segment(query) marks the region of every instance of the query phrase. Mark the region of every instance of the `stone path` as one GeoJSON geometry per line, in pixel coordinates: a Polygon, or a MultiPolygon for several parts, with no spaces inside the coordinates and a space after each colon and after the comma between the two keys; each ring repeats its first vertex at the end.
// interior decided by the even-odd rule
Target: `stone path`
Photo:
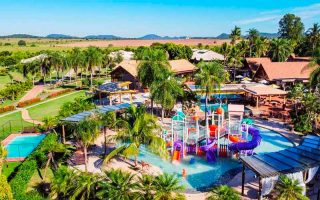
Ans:
{"type": "Polygon", "coordinates": [[[38,85],[34,86],[31,90],[28,91],[26,95],[25,95],[20,99],[20,103],[22,101],[24,101],[35,98],[36,97],[43,92],[44,88],[44,86],[42,85],[38,85]]]}
{"type": "Polygon", "coordinates": [[[21,115],[23,120],[30,123],[37,125],[42,125],[45,123],[35,120],[31,119],[31,118],[27,109],[23,108],[19,110],[21,110],[21,115]]]}

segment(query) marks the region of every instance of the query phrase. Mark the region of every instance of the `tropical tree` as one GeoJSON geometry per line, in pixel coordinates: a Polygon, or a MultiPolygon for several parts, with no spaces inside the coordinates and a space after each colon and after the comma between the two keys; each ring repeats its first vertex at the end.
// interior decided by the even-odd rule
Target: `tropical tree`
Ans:
{"type": "Polygon", "coordinates": [[[138,191],[137,190],[137,184],[134,179],[134,175],[131,175],[130,173],[119,170],[112,169],[110,170],[105,172],[105,176],[101,182],[99,182],[98,186],[97,197],[100,199],[106,199],[123,200],[127,200],[136,199],[140,196],[138,191]]]}
{"type": "Polygon", "coordinates": [[[293,14],[285,14],[279,22],[279,31],[278,31],[281,38],[283,38],[295,41],[296,42],[298,42],[303,36],[304,30],[304,26],[302,22],[301,23],[301,18],[293,14]]]}
{"type": "Polygon", "coordinates": [[[99,121],[96,115],[94,114],[89,117],[86,118],[76,125],[75,130],[75,136],[77,139],[77,140],[83,148],[85,160],[85,169],[87,172],[88,166],[87,149],[90,144],[92,144],[99,135],[100,134],[99,125],[99,121]]]}
{"type": "Polygon", "coordinates": [[[42,127],[47,131],[51,129],[58,123],[58,119],[55,117],[51,116],[47,116],[45,117],[44,117],[42,121],[43,123],[42,127]]]}
{"type": "MultiPolygon", "coordinates": [[[[138,67],[138,76],[140,81],[144,87],[150,88],[153,83],[157,82],[157,81],[162,75],[162,73],[164,73],[168,71],[170,67],[166,57],[166,55],[164,51],[160,49],[156,49],[146,48],[139,53],[142,61],[140,63],[138,67]]],[[[151,112],[153,115],[153,104],[154,100],[152,96],[151,97],[151,112]]]]}
{"type": "Polygon", "coordinates": [[[318,88],[318,87],[320,83],[320,46],[315,53],[313,59],[311,63],[310,61],[309,67],[315,68],[311,74],[310,77],[310,86],[313,88],[318,88]]]}
{"type": "Polygon", "coordinates": [[[141,174],[143,175],[138,177],[138,181],[137,188],[141,191],[140,198],[142,200],[153,200],[154,198],[154,191],[157,189],[155,185],[155,177],[151,175],[145,174],[141,174]]]}
{"type": "Polygon", "coordinates": [[[256,43],[256,41],[260,38],[260,34],[258,30],[254,28],[250,29],[249,29],[247,38],[249,41],[249,56],[251,57],[253,56],[252,51],[253,47],[256,43]]]}
{"type": "Polygon", "coordinates": [[[239,196],[234,189],[226,185],[221,185],[216,187],[215,187],[209,192],[207,198],[206,196],[206,200],[240,200],[240,198],[239,196]]]}
{"type": "Polygon", "coordinates": [[[280,176],[278,184],[276,186],[277,191],[280,193],[278,197],[279,200],[293,200],[300,199],[302,200],[309,199],[303,195],[303,187],[298,184],[300,183],[296,180],[293,180],[289,178],[286,176],[280,176]]]}
{"type": "Polygon", "coordinates": [[[137,165],[137,157],[139,154],[140,149],[139,149],[141,145],[144,145],[154,153],[162,157],[167,158],[168,152],[167,154],[165,141],[159,136],[160,128],[157,123],[157,119],[151,115],[146,112],[146,108],[143,106],[138,107],[132,104],[126,111],[124,119],[118,121],[117,124],[121,124],[121,128],[116,135],[112,137],[112,138],[121,142],[122,146],[112,152],[105,158],[105,162],[108,162],[114,155],[118,153],[122,153],[125,157],[134,156],[135,160],[135,165],[137,165]]]}
{"type": "Polygon", "coordinates": [[[103,129],[104,137],[104,153],[106,156],[107,152],[107,129],[110,129],[114,127],[116,123],[116,113],[114,112],[108,112],[106,113],[105,113],[101,115],[100,116],[101,125],[105,128],[103,129]]]}
{"type": "Polygon", "coordinates": [[[0,176],[2,173],[2,168],[3,166],[8,153],[7,149],[1,144],[0,145],[0,176]]]}
{"type": "Polygon", "coordinates": [[[0,175],[0,199],[3,200],[12,200],[14,199],[13,196],[11,188],[7,181],[7,180],[6,176],[5,176],[1,174],[0,175]]]}
{"type": "Polygon", "coordinates": [[[318,23],[314,23],[312,27],[308,29],[307,33],[306,34],[306,39],[312,46],[312,56],[315,56],[315,53],[316,47],[320,45],[320,25],[318,23]]]}
{"type": "Polygon", "coordinates": [[[181,191],[185,188],[181,185],[180,184],[179,179],[174,175],[163,173],[155,178],[154,183],[155,188],[156,188],[154,196],[154,199],[159,200],[181,200],[185,199],[185,196],[182,194],[178,192],[181,191]]]}
{"type": "MultiPolygon", "coordinates": [[[[227,78],[227,74],[225,70],[224,69],[223,65],[217,62],[207,62],[205,63],[203,62],[198,65],[198,69],[197,72],[195,76],[196,84],[198,85],[204,90],[205,94],[205,112],[206,126],[208,126],[208,119],[207,115],[208,111],[207,104],[208,106],[208,99],[209,95],[213,93],[215,90],[219,90],[221,85],[221,84],[225,82],[227,78]]],[[[208,131],[208,128],[205,129],[208,131]]]]}
{"type": "Polygon", "coordinates": [[[235,82],[235,78],[237,70],[237,69],[243,66],[242,60],[243,60],[244,51],[240,48],[237,46],[233,46],[229,54],[228,61],[227,60],[229,68],[234,68],[232,69],[233,73],[233,78],[235,82]]]}
{"type": "Polygon", "coordinates": [[[161,105],[162,115],[162,122],[164,119],[164,110],[167,109],[172,109],[176,103],[177,97],[183,95],[183,90],[181,85],[171,72],[163,72],[163,77],[158,79],[152,84],[150,89],[151,91],[151,98],[161,105]]]}
{"type": "Polygon", "coordinates": [[[290,40],[284,39],[279,38],[281,39],[274,38],[276,39],[271,40],[270,47],[270,51],[269,51],[272,61],[278,62],[282,62],[286,60],[288,60],[287,59],[293,51],[293,48],[291,43],[290,40]]]}
{"type": "Polygon", "coordinates": [[[269,43],[267,39],[263,37],[259,37],[255,42],[252,48],[252,55],[253,57],[257,57],[266,56],[267,53],[269,48],[269,43]]]}
{"type": "Polygon", "coordinates": [[[71,187],[69,188],[70,192],[68,195],[68,199],[73,200],[79,200],[77,199],[83,200],[87,200],[94,199],[96,196],[97,188],[100,178],[98,175],[86,172],[82,172],[78,174],[77,175],[73,180],[75,182],[70,185],[71,187]]]}
{"type": "Polygon", "coordinates": [[[295,114],[297,118],[298,116],[298,112],[297,105],[302,99],[304,95],[304,87],[302,83],[298,83],[300,84],[295,84],[288,93],[288,98],[292,99],[295,103],[294,102],[295,108],[295,114]]]}
{"type": "Polygon", "coordinates": [[[231,40],[231,44],[234,45],[238,39],[239,40],[241,37],[241,28],[237,26],[235,26],[234,29],[231,30],[231,32],[230,36],[229,36],[231,40]]]}
{"type": "MultiPolygon", "coordinates": [[[[77,81],[78,70],[84,66],[85,64],[84,58],[85,60],[84,54],[81,50],[80,48],[73,48],[71,52],[70,52],[68,57],[70,61],[70,64],[75,74],[75,81],[77,81]]],[[[71,73],[70,75],[70,81],[71,79],[71,73]]],[[[82,74],[81,76],[81,81],[82,79],[82,74]]]]}
{"type": "Polygon", "coordinates": [[[72,193],[71,189],[76,182],[77,181],[75,181],[78,176],[78,172],[73,169],[67,167],[62,165],[54,172],[54,177],[52,178],[51,185],[51,189],[50,195],[53,199],[53,197],[57,197],[57,199],[67,199],[68,195],[72,193]]]}
{"type": "Polygon", "coordinates": [[[90,87],[92,88],[93,79],[93,75],[95,67],[101,65],[103,61],[103,54],[99,48],[91,46],[92,47],[88,47],[84,52],[85,56],[85,62],[87,67],[90,72],[90,87]]]}
{"type": "Polygon", "coordinates": [[[227,61],[231,50],[231,46],[230,46],[225,42],[221,45],[220,52],[224,57],[224,65],[226,65],[226,61],[227,61]]]}
{"type": "Polygon", "coordinates": [[[56,72],[56,81],[58,80],[60,75],[59,75],[61,70],[62,72],[64,68],[63,66],[64,62],[64,60],[63,53],[58,51],[52,51],[54,52],[49,52],[48,54],[50,61],[51,64],[54,68],[56,72]]]}

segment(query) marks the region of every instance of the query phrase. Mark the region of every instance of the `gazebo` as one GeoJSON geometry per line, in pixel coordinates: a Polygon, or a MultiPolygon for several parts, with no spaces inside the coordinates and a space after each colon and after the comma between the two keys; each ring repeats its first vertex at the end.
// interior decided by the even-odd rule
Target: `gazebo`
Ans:
{"type": "Polygon", "coordinates": [[[111,82],[100,85],[95,88],[95,91],[99,98],[99,101],[101,105],[103,104],[102,101],[102,94],[106,94],[109,98],[109,104],[112,105],[112,97],[115,96],[119,96],[119,103],[122,103],[122,95],[130,94],[130,103],[132,103],[132,96],[135,92],[136,94],[136,90],[131,90],[128,88],[131,83],[132,82],[127,81],[125,82],[111,82]]]}
{"type": "Polygon", "coordinates": [[[242,195],[244,195],[245,172],[246,168],[251,169],[258,178],[259,182],[258,198],[261,199],[265,195],[269,194],[274,187],[280,175],[285,175],[293,179],[298,180],[299,184],[300,185],[305,188],[305,184],[309,182],[313,179],[319,168],[320,164],[320,137],[309,135],[304,138],[304,139],[300,145],[282,150],[277,152],[253,155],[253,156],[240,157],[240,161],[243,163],[242,174],[242,195]]]}

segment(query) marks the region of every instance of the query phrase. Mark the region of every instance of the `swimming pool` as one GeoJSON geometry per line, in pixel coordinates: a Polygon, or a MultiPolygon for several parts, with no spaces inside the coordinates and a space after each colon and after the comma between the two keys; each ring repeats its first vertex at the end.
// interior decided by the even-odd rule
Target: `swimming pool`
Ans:
{"type": "Polygon", "coordinates": [[[7,148],[8,152],[7,158],[11,159],[16,158],[24,158],[28,156],[39,144],[44,138],[45,136],[45,134],[41,134],[37,135],[33,135],[17,136],[12,139],[5,147],[7,148]]]}
{"type": "MultiPolygon", "coordinates": [[[[233,176],[240,171],[241,165],[238,160],[227,158],[218,158],[217,163],[208,163],[204,158],[196,156],[189,155],[178,163],[173,164],[173,163],[169,161],[163,160],[157,156],[151,153],[146,149],[142,147],[138,159],[152,164],[159,167],[165,172],[169,173],[174,174],[181,178],[181,182],[186,188],[186,192],[205,190],[215,185],[219,184],[223,184],[227,182],[233,176]],[[182,169],[186,169],[187,173],[187,177],[182,179],[181,175],[182,169]],[[189,164],[189,159],[194,158],[196,162],[193,164],[189,164]]],[[[255,149],[255,153],[265,153],[278,151],[293,146],[293,144],[285,138],[279,134],[273,131],[267,129],[259,128],[260,132],[263,139],[261,145],[255,149]]]]}

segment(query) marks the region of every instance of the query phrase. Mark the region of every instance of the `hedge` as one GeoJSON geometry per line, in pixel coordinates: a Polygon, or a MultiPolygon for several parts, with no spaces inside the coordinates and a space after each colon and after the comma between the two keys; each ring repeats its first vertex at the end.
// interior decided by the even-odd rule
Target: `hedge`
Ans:
{"type": "Polygon", "coordinates": [[[56,97],[60,95],[65,93],[70,92],[73,90],[69,88],[68,89],[64,89],[56,92],[54,92],[50,94],[49,94],[47,98],[51,98],[56,97]]]}
{"type": "Polygon", "coordinates": [[[15,106],[11,105],[7,106],[5,106],[0,108],[0,113],[5,113],[3,112],[11,111],[15,109],[15,106]]]}
{"type": "Polygon", "coordinates": [[[23,107],[36,103],[41,101],[42,100],[38,97],[24,101],[22,101],[18,103],[18,107],[21,107],[19,108],[23,107]]]}
{"type": "Polygon", "coordinates": [[[51,133],[46,136],[39,145],[33,153],[31,153],[19,167],[15,175],[11,180],[10,183],[9,181],[13,193],[14,199],[19,200],[42,200],[44,199],[39,193],[35,192],[26,193],[28,185],[34,173],[37,169],[38,167],[36,157],[37,156],[42,153],[43,154],[40,149],[47,144],[50,140],[55,139],[57,139],[57,135],[51,133]]]}

